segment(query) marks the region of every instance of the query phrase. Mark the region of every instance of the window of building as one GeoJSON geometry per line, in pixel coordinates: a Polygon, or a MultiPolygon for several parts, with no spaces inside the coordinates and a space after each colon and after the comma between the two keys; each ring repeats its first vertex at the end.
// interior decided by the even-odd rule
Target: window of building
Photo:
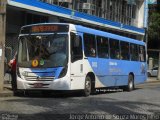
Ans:
{"type": "Polygon", "coordinates": [[[139,60],[143,62],[147,61],[146,60],[146,57],[145,52],[146,54],[145,49],[145,47],[140,45],[139,48],[139,60]]]}
{"type": "Polygon", "coordinates": [[[131,60],[134,61],[138,61],[139,60],[138,53],[138,45],[134,44],[130,44],[130,50],[131,60]]]}
{"type": "Polygon", "coordinates": [[[110,49],[110,58],[113,59],[120,59],[120,53],[119,44],[119,40],[111,39],[109,39],[110,49]]]}
{"type": "Polygon", "coordinates": [[[126,42],[121,41],[120,43],[121,51],[121,59],[124,60],[129,60],[130,58],[129,48],[129,44],[130,43],[126,42]]]}
{"type": "Polygon", "coordinates": [[[69,3],[65,2],[59,2],[59,6],[66,7],[64,8],[69,8],[69,3]]]}
{"type": "Polygon", "coordinates": [[[90,34],[86,34],[85,32],[84,37],[84,43],[85,55],[88,57],[96,57],[96,48],[95,35],[90,34]]]}
{"type": "Polygon", "coordinates": [[[136,16],[136,5],[133,5],[132,8],[132,18],[134,18],[135,20],[136,16]]]}
{"type": "Polygon", "coordinates": [[[98,57],[103,58],[108,58],[109,56],[108,48],[109,48],[108,42],[108,38],[97,36],[97,45],[98,53],[98,57]]]}
{"type": "Polygon", "coordinates": [[[40,15],[30,14],[32,13],[26,13],[26,19],[27,17],[25,25],[26,24],[30,24],[39,23],[48,22],[48,17],[40,15]]]}

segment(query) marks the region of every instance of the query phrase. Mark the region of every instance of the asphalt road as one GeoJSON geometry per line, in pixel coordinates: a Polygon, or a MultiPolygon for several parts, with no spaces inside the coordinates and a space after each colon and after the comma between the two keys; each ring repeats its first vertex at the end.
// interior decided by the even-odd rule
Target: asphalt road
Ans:
{"type": "Polygon", "coordinates": [[[62,119],[62,120],[66,119],[75,120],[82,120],[86,119],[87,120],[92,119],[96,120],[100,119],[101,120],[105,119],[114,120],[128,120],[132,119],[137,120],[149,120],[153,119],[156,120],[160,120],[160,82],[151,82],[142,85],[136,86],[136,89],[134,91],[130,92],[121,91],[117,88],[115,93],[114,91],[115,89],[103,89],[97,90],[97,94],[92,95],[88,97],[84,97],[77,93],[64,95],[54,95],[46,97],[39,93],[31,93],[28,95],[20,97],[8,97],[0,98],[0,119],[5,120],[53,120],[58,119],[56,120],[62,119]]]}

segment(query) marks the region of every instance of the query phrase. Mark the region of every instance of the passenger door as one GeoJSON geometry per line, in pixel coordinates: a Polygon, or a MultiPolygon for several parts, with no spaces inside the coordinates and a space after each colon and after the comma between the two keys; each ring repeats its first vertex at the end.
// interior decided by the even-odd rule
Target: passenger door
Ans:
{"type": "Polygon", "coordinates": [[[74,89],[83,89],[84,87],[84,81],[83,76],[84,78],[83,71],[83,59],[82,44],[82,33],[75,33],[71,32],[71,58],[70,68],[71,80],[71,88],[74,89]]]}

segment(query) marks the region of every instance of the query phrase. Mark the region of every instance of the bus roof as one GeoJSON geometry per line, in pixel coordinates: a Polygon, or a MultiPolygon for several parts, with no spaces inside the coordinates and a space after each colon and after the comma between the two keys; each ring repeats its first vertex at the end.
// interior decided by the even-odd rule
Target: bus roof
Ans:
{"type": "Polygon", "coordinates": [[[73,25],[75,24],[67,23],[37,23],[35,24],[31,24],[23,26],[22,27],[22,28],[31,26],[42,25],[46,25],[49,24],[47,25],[54,24],[52,25],[56,24],[59,25],[57,24],[62,25],[73,25]]]}
{"type": "Polygon", "coordinates": [[[80,25],[75,25],[78,32],[83,32],[91,34],[93,34],[106,37],[114,39],[128,42],[138,44],[144,45],[146,44],[142,41],[141,41],[134,39],[126,37],[125,37],[111,33],[102,31],[101,30],[97,30],[90,28],[84,27],[80,25]]]}
{"type": "Polygon", "coordinates": [[[39,23],[35,24],[32,24],[23,26],[22,28],[31,26],[42,25],[52,24],[61,25],[69,25],[70,27],[71,32],[72,30],[74,31],[83,32],[91,34],[93,34],[106,37],[114,39],[128,42],[142,45],[144,45],[146,44],[142,41],[141,41],[134,39],[118,35],[112,33],[106,32],[100,30],[96,30],[91,28],[85,27],[81,25],[77,25],[69,23],[39,23]]]}

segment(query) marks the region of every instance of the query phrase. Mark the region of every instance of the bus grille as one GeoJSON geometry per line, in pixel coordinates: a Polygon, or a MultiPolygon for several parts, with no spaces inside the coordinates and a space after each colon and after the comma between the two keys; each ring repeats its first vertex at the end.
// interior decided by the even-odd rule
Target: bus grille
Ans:
{"type": "Polygon", "coordinates": [[[43,77],[37,76],[25,76],[25,79],[28,81],[53,81],[55,77],[53,76],[41,76],[43,77]]]}

